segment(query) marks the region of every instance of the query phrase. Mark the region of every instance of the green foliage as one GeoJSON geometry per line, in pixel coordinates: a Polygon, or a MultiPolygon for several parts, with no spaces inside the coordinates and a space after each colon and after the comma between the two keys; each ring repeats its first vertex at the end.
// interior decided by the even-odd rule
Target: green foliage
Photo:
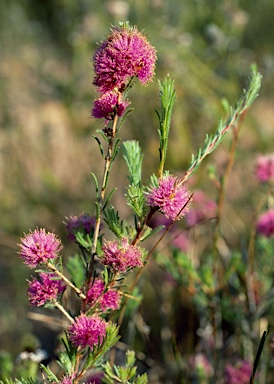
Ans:
{"type": "Polygon", "coordinates": [[[160,127],[158,131],[160,140],[160,144],[159,151],[160,156],[159,177],[163,176],[162,175],[164,170],[164,166],[166,159],[167,152],[168,146],[168,141],[172,112],[175,100],[174,80],[171,80],[168,75],[163,81],[158,81],[158,85],[160,90],[160,94],[159,94],[161,106],[160,112],[156,111],[159,121],[160,127]]]}
{"type": "Polygon", "coordinates": [[[138,142],[133,140],[131,141],[125,141],[123,144],[123,156],[125,160],[128,167],[129,172],[129,176],[128,177],[130,185],[139,186],[140,186],[141,182],[142,165],[143,159],[143,155],[141,151],[141,147],[140,147],[138,142]]]}
{"type": "Polygon", "coordinates": [[[124,223],[124,221],[120,219],[118,211],[115,210],[113,206],[108,207],[110,208],[105,209],[103,213],[104,215],[104,220],[108,226],[111,231],[120,239],[127,234],[126,228],[127,230],[128,226],[124,223]]]}
{"type": "Polygon", "coordinates": [[[262,76],[257,70],[255,66],[252,66],[248,85],[247,90],[243,90],[242,94],[234,109],[231,108],[230,114],[224,124],[221,118],[218,128],[214,136],[208,135],[206,137],[203,147],[200,148],[196,157],[192,156],[191,163],[185,175],[182,180],[182,182],[186,181],[198,168],[205,157],[211,153],[217,148],[224,136],[228,129],[234,125],[238,122],[241,116],[250,106],[257,96],[261,85],[261,80],[262,76]]]}
{"type": "Polygon", "coordinates": [[[19,379],[15,378],[17,379],[7,379],[4,381],[0,381],[1,384],[38,384],[38,380],[33,380],[32,378],[24,379],[19,379]]]}
{"type": "Polygon", "coordinates": [[[82,255],[76,254],[74,256],[70,256],[67,261],[66,264],[66,268],[70,274],[71,278],[71,281],[79,288],[81,287],[85,278],[85,274],[86,260],[84,260],[82,255]]]}
{"type": "Polygon", "coordinates": [[[127,203],[132,209],[134,213],[137,217],[139,219],[142,221],[145,217],[148,211],[148,207],[147,206],[143,187],[139,187],[138,185],[132,184],[127,187],[126,199],[127,197],[127,203]]]}
{"type": "Polygon", "coordinates": [[[112,367],[108,362],[104,365],[105,375],[104,379],[104,383],[109,384],[113,384],[113,382],[118,382],[124,384],[144,384],[148,383],[148,379],[146,374],[136,376],[136,372],[137,368],[134,366],[135,362],[135,352],[128,350],[126,354],[126,363],[124,367],[113,365],[112,367]]]}
{"type": "Polygon", "coordinates": [[[3,380],[5,379],[10,378],[14,368],[11,355],[8,352],[4,351],[0,351],[0,380],[3,380]]]}
{"type": "Polygon", "coordinates": [[[66,338],[62,338],[62,342],[65,349],[64,350],[59,352],[59,357],[58,364],[63,368],[66,373],[72,373],[76,363],[77,355],[77,348],[69,341],[67,337],[66,338]]]}

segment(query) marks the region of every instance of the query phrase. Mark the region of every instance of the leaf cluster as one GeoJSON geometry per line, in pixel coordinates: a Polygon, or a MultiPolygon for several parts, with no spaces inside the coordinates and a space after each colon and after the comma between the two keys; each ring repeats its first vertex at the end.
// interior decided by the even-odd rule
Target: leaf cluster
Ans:
{"type": "Polygon", "coordinates": [[[126,363],[124,367],[113,365],[112,367],[108,361],[104,366],[105,372],[105,376],[103,380],[106,384],[120,383],[125,384],[144,384],[148,383],[148,379],[146,373],[140,376],[136,374],[137,370],[137,366],[134,366],[135,362],[135,352],[128,350],[126,354],[126,363]]]}

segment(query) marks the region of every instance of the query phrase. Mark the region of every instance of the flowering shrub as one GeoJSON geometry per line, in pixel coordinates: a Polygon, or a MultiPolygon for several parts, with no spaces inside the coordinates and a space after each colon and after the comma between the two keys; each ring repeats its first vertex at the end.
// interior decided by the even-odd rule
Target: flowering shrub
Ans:
{"type": "MultiPolygon", "coordinates": [[[[58,363],[60,368],[42,365],[44,382],[63,383],[129,383],[144,384],[148,382],[147,372],[137,372],[135,353],[122,343],[118,344],[119,332],[128,308],[141,299],[141,295],[136,289],[139,278],[162,240],[172,236],[169,256],[156,255],[158,266],[163,268],[168,277],[167,281],[175,290],[186,286],[190,297],[199,315],[199,340],[196,353],[188,360],[189,370],[178,362],[177,375],[174,382],[187,378],[206,383],[233,383],[253,381],[266,337],[265,333],[251,361],[238,366],[229,364],[229,352],[234,348],[229,335],[226,341],[223,320],[230,324],[233,319],[241,318],[243,330],[248,328],[248,317],[255,316],[251,309],[260,304],[261,292],[257,287],[255,274],[246,284],[248,310],[243,303],[241,284],[245,278],[243,261],[237,252],[231,253],[227,259],[223,258],[224,239],[220,236],[219,225],[222,215],[222,202],[224,182],[217,183],[219,190],[218,204],[206,199],[205,195],[189,191],[186,183],[201,164],[204,158],[217,148],[227,131],[233,126],[234,132],[234,149],[237,142],[240,118],[255,99],[260,86],[261,75],[252,67],[248,87],[225,122],[221,121],[215,134],[208,136],[184,174],[179,176],[170,173],[165,168],[171,119],[175,98],[174,82],[169,76],[159,83],[160,109],[157,113],[159,124],[159,167],[151,176],[149,182],[144,183],[141,176],[143,156],[139,143],[133,140],[123,143],[122,150],[127,167],[129,184],[124,195],[133,217],[132,222],[121,219],[119,213],[110,203],[115,190],[109,191],[108,184],[112,165],[120,148],[120,139],[116,137],[130,111],[129,93],[137,78],[143,86],[153,80],[156,61],[156,50],[138,29],[123,22],[119,28],[113,28],[107,38],[102,42],[93,56],[94,82],[100,97],[95,101],[91,114],[94,118],[101,119],[103,127],[99,137],[95,137],[104,163],[101,181],[93,174],[96,192],[93,216],[86,213],[66,218],[67,238],[78,245],[80,252],[66,262],[60,254],[63,247],[58,236],[39,228],[22,237],[19,254],[25,264],[40,274],[29,283],[28,293],[31,306],[45,306],[59,309],[64,321],[63,349],[59,350],[58,363]],[[205,262],[195,264],[188,255],[195,242],[176,224],[186,216],[186,226],[196,227],[214,218],[213,240],[214,246],[205,262]],[[125,346],[122,361],[116,352],[117,345],[125,346]],[[143,245],[149,237],[151,242],[148,246],[143,245]],[[106,234],[102,230],[105,225],[108,230],[106,234]],[[197,204],[191,211],[192,201],[197,204]]],[[[271,218],[269,212],[267,217],[259,218],[257,231],[268,237],[272,234],[271,218]]],[[[269,181],[269,171],[256,172],[261,182],[269,181]]],[[[172,349],[177,341],[167,332],[172,349]]],[[[178,344],[172,353],[179,354],[183,346],[178,344]]],[[[164,310],[171,303],[165,303],[162,317],[168,316],[164,310]]],[[[143,323],[139,327],[149,330],[143,323]]],[[[232,162],[234,153],[230,152],[232,162]]],[[[252,342],[245,340],[244,345],[252,342]]]]}

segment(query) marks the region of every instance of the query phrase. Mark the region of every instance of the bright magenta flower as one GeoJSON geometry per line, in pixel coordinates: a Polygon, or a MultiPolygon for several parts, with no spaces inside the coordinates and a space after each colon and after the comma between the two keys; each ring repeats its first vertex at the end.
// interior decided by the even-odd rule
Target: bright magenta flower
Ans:
{"type": "Polygon", "coordinates": [[[119,308],[120,304],[120,296],[118,292],[116,290],[110,289],[104,293],[104,284],[102,280],[100,279],[95,279],[91,285],[89,291],[88,289],[87,297],[87,301],[89,305],[93,305],[98,299],[98,302],[102,311],[108,311],[106,310],[111,309],[115,310],[119,308]]]}
{"type": "Polygon", "coordinates": [[[264,236],[269,237],[273,235],[274,233],[274,209],[270,209],[270,210],[261,215],[258,219],[257,224],[257,232],[264,236]]]}
{"type": "Polygon", "coordinates": [[[178,184],[179,180],[175,176],[171,175],[167,175],[158,180],[158,186],[150,189],[146,196],[147,202],[151,207],[156,207],[159,211],[163,213],[167,219],[177,220],[181,219],[185,215],[188,210],[188,201],[190,197],[190,194],[186,186],[178,184]]]}
{"type": "Polygon", "coordinates": [[[45,263],[51,259],[58,257],[58,252],[63,248],[61,242],[54,233],[46,233],[45,229],[37,229],[24,236],[21,240],[22,244],[19,244],[20,249],[19,254],[23,261],[27,266],[31,268],[35,268],[39,264],[45,263]]]}
{"type": "Polygon", "coordinates": [[[55,299],[64,291],[66,287],[62,281],[57,279],[57,276],[53,273],[39,273],[40,280],[36,279],[36,278],[29,282],[28,293],[29,301],[31,306],[43,306],[46,302],[51,301],[55,299]]]}
{"type": "Polygon", "coordinates": [[[91,115],[96,118],[104,118],[109,120],[113,119],[115,115],[122,116],[124,113],[126,108],[130,103],[127,101],[119,101],[119,95],[115,92],[110,91],[112,92],[103,93],[100,98],[94,101],[94,108],[92,109],[92,113],[91,115]]]}
{"type": "Polygon", "coordinates": [[[119,272],[124,272],[128,269],[143,265],[143,255],[141,250],[139,247],[129,244],[127,239],[124,238],[119,242],[115,240],[113,241],[105,241],[105,242],[102,248],[103,253],[102,262],[105,265],[109,265],[114,271],[119,272]]]}
{"type": "Polygon", "coordinates": [[[127,27],[123,27],[120,29],[113,29],[107,39],[100,46],[95,53],[93,60],[95,74],[94,83],[102,93],[111,91],[115,88],[122,92],[129,81],[132,77],[138,77],[141,83],[145,84],[151,80],[154,74],[156,58],[156,50],[148,41],[144,35],[135,28],[127,27]]]}
{"type": "Polygon", "coordinates": [[[274,179],[274,154],[269,154],[271,155],[260,156],[257,158],[256,171],[256,175],[259,181],[262,182],[267,182],[271,180],[273,181],[274,179]]]}
{"type": "Polygon", "coordinates": [[[83,348],[88,347],[88,346],[92,348],[93,346],[98,344],[98,340],[102,341],[106,334],[107,322],[103,319],[95,315],[90,317],[85,315],[86,314],[82,314],[76,318],[74,323],[68,328],[69,338],[75,346],[79,346],[83,348]]]}

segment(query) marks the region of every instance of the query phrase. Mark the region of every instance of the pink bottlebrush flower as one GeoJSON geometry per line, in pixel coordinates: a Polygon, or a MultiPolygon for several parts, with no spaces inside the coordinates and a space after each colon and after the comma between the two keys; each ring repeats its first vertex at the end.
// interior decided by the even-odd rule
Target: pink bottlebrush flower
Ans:
{"type": "Polygon", "coordinates": [[[76,375],[75,373],[71,375],[66,375],[62,377],[61,382],[60,380],[59,384],[73,384],[74,382],[75,377],[76,379],[76,375]]]}
{"type": "Polygon", "coordinates": [[[85,213],[82,214],[78,216],[72,215],[70,217],[66,217],[67,221],[68,222],[64,222],[65,225],[68,232],[67,238],[72,241],[76,240],[75,236],[75,232],[80,231],[84,231],[84,233],[89,235],[93,232],[95,225],[96,221],[95,217],[91,217],[89,214],[85,213]]]}
{"type": "Polygon", "coordinates": [[[91,316],[86,316],[85,314],[81,314],[80,316],[76,318],[74,323],[68,328],[69,338],[74,345],[78,347],[78,346],[83,348],[88,347],[92,347],[98,344],[98,340],[102,341],[106,334],[107,322],[103,319],[95,315],[91,316]]]}
{"type": "Polygon", "coordinates": [[[94,101],[94,107],[93,107],[91,115],[96,118],[104,118],[109,120],[113,119],[115,115],[121,116],[124,114],[125,110],[130,103],[131,102],[125,101],[119,101],[119,97],[118,93],[112,91],[102,94],[100,98],[94,101]]]}
{"type": "Polygon", "coordinates": [[[216,217],[217,209],[217,205],[215,201],[207,199],[206,195],[201,191],[198,191],[194,193],[192,201],[192,205],[191,209],[187,212],[186,217],[186,221],[188,226],[193,226],[206,220],[216,217]]]}
{"type": "Polygon", "coordinates": [[[116,87],[120,92],[124,89],[130,79],[135,76],[139,78],[140,82],[144,85],[152,79],[154,73],[156,58],[156,50],[148,41],[145,36],[134,27],[123,27],[120,29],[113,29],[108,37],[100,46],[95,53],[93,58],[93,62],[95,74],[94,83],[102,93],[111,91],[116,87]]]}
{"type": "Polygon", "coordinates": [[[118,292],[116,290],[110,289],[104,293],[104,284],[102,280],[100,279],[95,279],[91,285],[88,291],[87,296],[87,301],[89,305],[93,305],[97,300],[100,305],[101,310],[104,312],[108,310],[108,309],[112,309],[115,310],[119,308],[120,304],[120,296],[118,292]]]}
{"type": "Polygon", "coordinates": [[[178,178],[172,175],[167,175],[158,180],[158,186],[150,189],[146,196],[147,202],[149,206],[158,208],[160,212],[164,214],[166,218],[174,220],[178,220],[182,218],[186,213],[189,209],[187,204],[190,197],[190,194],[186,186],[178,184],[179,182],[178,178]]]}
{"type": "Polygon", "coordinates": [[[95,279],[91,284],[87,293],[87,301],[89,305],[92,305],[99,297],[103,295],[104,289],[104,282],[100,279],[95,279]]]}
{"type": "Polygon", "coordinates": [[[114,271],[119,272],[124,272],[128,269],[143,265],[143,255],[141,250],[139,247],[129,244],[128,239],[124,238],[119,242],[115,240],[113,241],[105,241],[101,251],[103,251],[102,262],[105,265],[109,265],[114,271]]]}
{"type": "Polygon", "coordinates": [[[256,169],[255,171],[257,178],[260,182],[267,182],[271,180],[274,180],[274,154],[269,154],[271,155],[259,156],[257,159],[256,169]]]}
{"type": "Polygon", "coordinates": [[[28,293],[29,301],[31,306],[43,306],[46,302],[54,300],[64,291],[66,287],[62,281],[57,279],[57,276],[53,273],[39,273],[40,280],[36,279],[36,278],[29,282],[28,293]]]}
{"type": "Polygon", "coordinates": [[[46,233],[45,229],[37,229],[21,238],[22,244],[19,244],[20,249],[19,254],[25,264],[30,268],[35,268],[38,264],[42,264],[48,261],[57,257],[59,251],[63,248],[60,241],[54,233],[46,233]]]}
{"type": "Polygon", "coordinates": [[[270,209],[270,210],[261,215],[258,219],[257,224],[257,231],[258,233],[267,237],[269,237],[273,235],[274,233],[274,209],[270,209]]]}
{"type": "Polygon", "coordinates": [[[100,304],[102,311],[106,311],[109,309],[115,310],[119,309],[120,305],[120,297],[119,293],[115,290],[109,289],[102,297],[100,304]]]}
{"type": "Polygon", "coordinates": [[[252,371],[252,366],[249,362],[245,361],[240,361],[233,366],[229,364],[229,365],[226,366],[225,371],[225,384],[247,384],[250,382],[250,378],[252,371]]]}

